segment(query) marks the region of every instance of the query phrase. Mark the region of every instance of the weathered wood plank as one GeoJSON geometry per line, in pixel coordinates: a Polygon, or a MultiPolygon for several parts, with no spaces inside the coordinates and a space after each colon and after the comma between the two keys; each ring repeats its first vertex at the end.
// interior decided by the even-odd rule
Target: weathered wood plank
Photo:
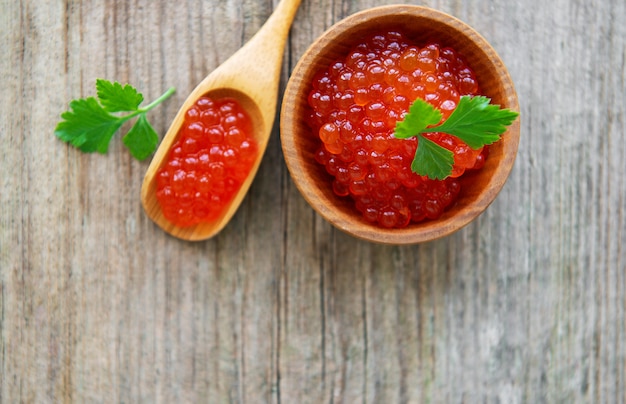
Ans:
{"type": "MultiPolygon", "coordinates": [[[[179,91],[149,116],[158,132],[163,134],[186,95],[202,77],[237,50],[262,25],[277,2],[253,0],[162,2],[71,1],[41,2],[0,0],[0,75],[6,89],[0,99],[0,393],[0,402],[425,402],[585,402],[618,403],[626,401],[626,174],[626,119],[626,3],[620,0],[494,1],[435,0],[418,3],[444,10],[470,23],[490,41],[505,61],[518,90],[522,112],[522,139],[514,171],[497,200],[477,221],[446,239],[417,246],[398,247],[374,245],[346,236],[316,215],[296,190],[284,165],[277,125],[255,182],[233,222],[213,240],[189,244],[166,235],[145,217],[139,202],[139,189],[148,163],[134,161],[116,138],[107,155],[84,155],[53,138],[52,129],[71,98],[93,95],[96,77],[133,83],[151,101],[172,85],[179,91]]],[[[358,10],[394,2],[303,0],[288,42],[281,89],[307,46],[334,22],[358,10]]]]}

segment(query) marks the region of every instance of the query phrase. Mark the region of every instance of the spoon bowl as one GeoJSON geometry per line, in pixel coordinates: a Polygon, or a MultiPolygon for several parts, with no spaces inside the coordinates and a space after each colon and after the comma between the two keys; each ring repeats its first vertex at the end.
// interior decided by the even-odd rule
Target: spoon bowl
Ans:
{"type": "Polygon", "coordinates": [[[142,203],[147,214],[155,223],[169,234],[182,239],[196,241],[211,238],[225,227],[237,210],[245,196],[257,172],[270,136],[276,112],[279,82],[285,43],[293,20],[301,0],[282,0],[264,25],[246,44],[198,84],[182,105],[156,152],[144,178],[141,193],[142,203]],[[253,136],[257,142],[258,154],[250,172],[234,197],[217,220],[186,227],[179,227],[168,221],[163,214],[156,196],[158,170],[166,164],[171,149],[178,139],[180,130],[187,110],[203,95],[214,99],[231,98],[236,100],[250,116],[254,130],[253,136]]]}
{"type": "Polygon", "coordinates": [[[502,61],[490,44],[472,28],[452,16],[426,7],[402,5],[376,7],[355,14],[335,24],[312,44],[295,67],[286,88],[281,111],[281,141],[286,164],[295,184],[308,203],[323,217],[337,228],[360,239],[383,244],[413,244],[438,239],[459,230],[480,215],[493,201],[503,186],[513,167],[519,141],[519,118],[514,122],[502,136],[501,140],[490,146],[489,153],[485,166],[480,171],[464,174],[461,181],[461,193],[455,204],[446,211],[439,219],[410,224],[404,228],[387,229],[366,221],[355,208],[354,203],[349,197],[337,197],[332,190],[332,179],[323,166],[317,163],[314,156],[320,144],[306,122],[309,109],[307,101],[315,74],[336,60],[345,58],[352,47],[371,34],[388,31],[399,31],[416,44],[422,45],[432,40],[453,48],[463,55],[476,74],[482,94],[490,98],[494,104],[519,112],[517,96],[511,79],[502,61]]]}

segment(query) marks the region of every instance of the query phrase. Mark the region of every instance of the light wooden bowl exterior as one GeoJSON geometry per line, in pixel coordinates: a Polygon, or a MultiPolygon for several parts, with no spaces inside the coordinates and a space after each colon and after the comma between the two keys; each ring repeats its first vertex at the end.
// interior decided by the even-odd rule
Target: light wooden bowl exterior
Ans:
{"type": "Polygon", "coordinates": [[[433,40],[457,50],[465,57],[477,76],[482,94],[492,99],[492,103],[519,112],[519,104],[512,80],[503,62],[489,43],[473,29],[461,21],[447,14],[428,8],[418,6],[398,5],[377,7],[352,15],[333,26],[312,44],[295,67],[286,88],[280,118],[281,139],[285,160],[293,180],[303,196],[314,209],[337,228],[358,238],[384,244],[414,244],[437,239],[453,233],[469,223],[484,211],[493,201],[502,188],[512,169],[518,148],[520,132],[520,118],[516,120],[503,135],[501,140],[490,147],[490,153],[485,165],[479,172],[463,175],[461,193],[455,205],[449,209],[437,220],[410,224],[407,228],[395,229],[386,229],[366,221],[355,208],[351,197],[340,198],[332,192],[331,178],[313,158],[319,143],[306,123],[307,99],[313,77],[318,70],[326,67],[334,60],[343,58],[358,41],[375,32],[395,30],[403,33],[418,44],[433,40]]]}

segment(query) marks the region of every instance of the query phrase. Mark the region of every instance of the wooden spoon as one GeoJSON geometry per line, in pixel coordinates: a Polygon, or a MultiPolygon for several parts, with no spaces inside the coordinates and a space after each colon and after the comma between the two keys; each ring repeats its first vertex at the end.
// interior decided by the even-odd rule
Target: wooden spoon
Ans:
{"type": "Polygon", "coordinates": [[[269,139],[276,113],[278,90],[284,47],[289,30],[301,0],[282,0],[268,20],[252,39],[221,65],[207,76],[191,93],[181,107],[154,156],[145,176],[141,192],[142,203],[147,214],[157,225],[172,235],[185,240],[204,240],[216,235],[231,219],[245,196],[257,172],[269,139]],[[251,117],[255,130],[254,136],[258,144],[258,155],[248,177],[221,216],[216,221],[183,228],[173,225],[163,215],[156,197],[156,175],[161,166],[167,163],[169,152],[175,143],[187,110],[195,103],[198,98],[206,95],[214,99],[229,97],[237,100],[251,117]]]}

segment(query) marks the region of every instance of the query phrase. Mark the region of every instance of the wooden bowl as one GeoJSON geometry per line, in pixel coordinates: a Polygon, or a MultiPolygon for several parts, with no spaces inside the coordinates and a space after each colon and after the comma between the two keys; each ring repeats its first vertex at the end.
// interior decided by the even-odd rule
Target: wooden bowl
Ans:
{"type": "Polygon", "coordinates": [[[388,229],[366,221],[356,209],[351,197],[337,197],[332,190],[332,179],[326,172],[324,167],[315,161],[314,155],[320,143],[307,124],[306,119],[308,109],[307,100],[314,75],[321,69],[326,68],[335,60],[345,58],[353,46],[369,35],[383,31],[400,31],[410,40],[420,45],[432,40],[453,48],[463,55],[476,74],[482,94],[490,98],[494,104],[519,112],[517,96],[510,76],[501,59],[487,41],[473,29],[454,17],[432,9],[418,6],[397,5],[373,8],[355,14],[334,25],[312,44],[295,67],[285,91],[280,118],[281,141],[286,163],[295,184],[305,199],[316,211],[337,228],[360,239],[386,244],[413,244],[437,239],[453,233],[469,223],[484,211],[493,201],[503,186],[512,169],[518,148],[520,126],[518,118],[503,135],[500,141],[492,145],[485,166],[477,172],[462,176],[460,195],[455,204],[447,209],[439,219],[410,224],[405,228],[388,229]]]}

